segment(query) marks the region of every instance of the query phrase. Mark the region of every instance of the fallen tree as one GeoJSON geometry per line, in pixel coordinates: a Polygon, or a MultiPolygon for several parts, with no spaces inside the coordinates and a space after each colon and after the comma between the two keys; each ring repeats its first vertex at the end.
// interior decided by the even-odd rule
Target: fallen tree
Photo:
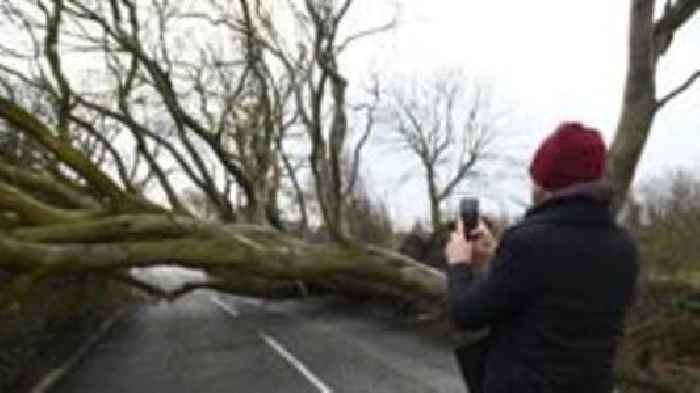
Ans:
{"type": "MultiPolygon", "coordinates": [[[[208,285],[265,296],[267,288],[280,289],[274,293],[293,294],[304,282],[343,290],[400,294],[441,301],[446,287],[441,273],[391,251],[355,243],[343,231],[341,202],[354,184],[363,136],[355,151],[350,179],[344,179],[338,169],[348,128],[344,78],[339,71],[337,57],[353,40],[390,28],[393,23],[338,39],[340,25],[353,0],[325,5],[310,0],[291,10],[298,27],[309,34],[294,52],[275,22],[276,15],[259,1],[240,0],[237,11],[226,12],[216,0],[199,12],[183,12],[181,3],[155,2],[153,7],[139,7],[131,0],[121,0],[89,5],[74,0],[52,1],[16,6],[4,2],[1,11],[31,39],[29,49],[1,45],[4,58],[26,61],[40,70],[35,76],[18,67],[16,61],[1,65],[3,94],[0,98],[0,116],[10,133],[18,133],[40,148],[44,164],[29,168],[0,159],[0,225],[5,233],[0,241],[0,267],[18,274],[9,292],[21,293],[43,276],[65,272],[91,272],[108,275],[168,298],[208,285]],[[290,124],[299,124],[310,136],[312,173],[321,214],[334,243],[311,246],[266,225],[261,217],[267,214],[268,222],[279,227],[275,201],[279,184],[280,142],[290,124]],[[170,26],[188,20],[200,21],[199,27],[222,27],[235,41],[233,58],[201,48],[201,63],[187,62],[167,37],[178,35],[170,26]],[[164,292],[124,275],[130,267],[170,264],[208,270],[216,280],[210,283],[191,283],[176,291],[164,292]],[[203,222],[192,216],[180,201],[164,163],[157,156],[159,150],[167,151],[176,166],[217,207],[222,224],[203,222]],[[105,54],[109,71],[104,95],[81,87],[66,74],[65,58],[81,48],[105,54]],[[155,178],[167,199],[167,206],[148,200],[136,180],[140,164],[146,164],[147,179],[155,178]],[[112,128],[125,132],[135,146],[135,162],[129,165],[109,136],[112,128]],[[233,182],[245,196],[242,218],[257,225],[241,225],[230,199],[233,182]],[[152,130],[151,113],[136,113],[140,105],[167,116],[162,123],[173,128],[170,133],[152,130]],[[34,90],[47,101],[29,110],[17,90],[34,90]],[[224,187],[204,161],[213,160],[225,173],[224,187]],[[103,157],[109,157],[117,175],[106,173],[103,157]],[[333,114],[331,123],[323,122],[326,109],[333,114]],[[332,95],[334,99],[328,109],[321,104],[332,95]],[[186,88],[194,92],[190,99],[179,91],[186,88]],[[96,127],[101,120],[112,127],[96,127]]],[[[649,0],[635,0],[631,7],[630,49],[631,63],[625,103],[636,97],[636,67],[654,65],[671,43],[671,34],[690,19],[698,9],[698,0],[670,1],[661,18],[654,22],[649,0]],[[637,56],[657,40],[655,56],[637,56]],[[652,28],[656,35],[638,33],[652,28]]],[[[631,172],[620,168],[635,168],[638,154],[631,158],[622,147],[637,145],[632,138],[619,132],[611,150],[612,176],[622,196],[628,188],[631,172]]],[[[678,90],[660,101],[665,104],[697,80],[694,75],[678,90]]],[[[650,123],[631,128],[636,134],[645,135],[650,123]]],[[[624,109],[621,123],[630,111],[624,109]]]]}
{"type": "Polygon", "coordinates": [[[375,292],[384,295],[406,296],[440,302],[444,298],[445,286],[443,274],[398,253],[349,241],[318,245],[307,244],[271,227],[250,225],[236,225],[205,222],[188,215],[175,213],[118,187],[79,151],[65,144],[34,116],[10,101],[0,98],[0,116],[19,132],[29,135],[82,177],[85,183],[83,192],[46,173],[15,167],[8,163],[0,164],[0,208],[5,218],[5,227],[0,243],[0,268],[17,274],[3,304],[8,305],[35,282],[47,275],[82,272],[102,274],[146,290],[153,295],[171,299],[198,288],[211,288],[260,296],[291,296],[302,294],[299,282],[306,282],[343,291],[375,292]],[[170,291],[151,286],[125,274],[129,268],[153,266],[167,264],[216,272],[210,282],[185,283],[181,288],[170,291]]]}
{"type": "MultiPolygon", "coordinates": [[[[156,297],[172,300],[198,289],[207,288],[253,296],[283,298],[304,296],[318,289],[349,294],[367,294],[421,300],[442,306],[446,289],[443,273],[392,251],[355,242],[343,230],[341,203],[353,189],[364,136],[355,146],[349,177],[340,172],[348,128],[346,84],[335,57],[352,41],[385,28],[369,29],[337,42],[337,27],[352,1],[333,2],[338,7],[322,6],[325,2],[304,1],[304,10],[293,10],[310,41],[286,46],[261,1],[239,1],[243,17],[225,14],[204,19],[213,26],[225,25],[232,33],[230,43],[245,42],[241,57],[228,58],[202,47],[197,63],[173,53],[166,26],[179,2],[155,2],[152,16],[129,0],[111,0],[87,5],[77,0],[40,1],[32,13],[9,2],[0,2],[0,13],[19,22],[33,46],[24,54],[0,42],[0,52],[13,61],[0,64],[0,134],[19,135],[40,150],[31,166],[0,154],[0,269],[12,273],[12,281],[0,288],[0,310],[14,310],[44,277],[75,273],[97,274],[134,287],[156,297]],[[334,242],[310,245],[266,224],[276,224],[280,155],[288,166],[282,145],[288,126],[301,124],[314,151],[309,160],[323,219],[334,242]],[[66,75],[61,58],[78,50],[96,51],[105,54],[109,75],[96,92],[82,89],[66,75]],[[130,268],[165,264],[207,270],[209,280],[185,283],[174,289],[163,289],[129,275],[130,268]],[[165,161],[157,158],[158,151],[165,151],[177,170],[207,198],[222,219],[217,223],[196,219],[180,201],[165,161]],[[131,140],[135,157],[130,164],[111,137],[114,128],[131,140]],[[159,204],[143,196],[143,185],[154,178],[168,201],[159,204]],[[247,206],[237,212],[231,201],[233,184],[243,192],[247,206]],[[35,89],[41,99],[37,106],[28,105],[18,92],[35,89]],[[224,181],[217,180],[211,162],[224,172],[224,181]],[[271,58],[279,60],[277,67],[263,64],[271,58]],[[139,29],[147,26],[159,26],[146,34],[139,29]],[[33,67],[17,66],[19,60],[27,60],[33,67]],[[184,95],[181,90],[195,91],[194,97],[184,95]],[[40,69],[35,76],[25,69],[40,69]],[[280,68],[285,75],[271,75],[280,68]]],[[[629,186],[655,112],[698,80],[697,73],[655,104],[655,64],[668,46],[674,32],[698,11],[698,0],[670,1],[661,20],[653,22],[652,0],[632,1],[631,62],[618,134],[612,148],[611,175],[622,197],[629,186]]],[[[307,208],[297,179],[293,179],[302,212],[307,208]]],[[[374,108],[366,107],[368,136],[374,108]]],[[[627,380],[641,380],[633,373],[628,373],[627,380]]],[[[224,2],[209,1],[215,9],[224,2]]],[[[203,15],[188,15],[201,21],[203,15]]]]}
{"type": "Polygon", "coordinates": [[[90,3],[74,0],[49,0],[28,4],[0,3],[3,20],[25,39],[0,46],[0,135],[18,135],[38,152],[23,164],[0,155],[0,225],[4,231],[0,244],[0,269],[16,273],[12,284],[3,288],[3,304],[11,306],[45,276],[72,273],[100,274],[163,298],[174,299],[200,287],[271,297],[301,296],[313,289],[442,300],[445,292],[444,275],[396,253],[356,243],[345,234],[342,209],[355,187],[361,151],[372,128],[375,103],[361,106],[368,117],[360,139],[351,146],[345,81],[336,58],[355,40],[390,29],[393,23],[343,35],[339,31],[353,0],[330,3],[311,1],[287,4],[287,13],[258,0],[240,0],[234,4],[216,0],[199,3],[156,1],[147,6],[130,0],[114,0],[90,3]],[[306,203],[283,146],[289,127],[298,126],[311,150],[309,166],[323,222],[334,243],[322,245],[306,244],[283,232],[278,204],[283,161],[294,183],[302,218],[306,216],[306,203]],[[164,264],[205,269],[212,280],[188,283],[171,291],[155,287],[128,274],[130,268],[164,264]],[[200,193],[217,214],[217,223],[198,220],[182,200],[173,172],[200,193]],[[94,81],[81,82],[65,65],[72,60],[83,60],[86,52],[99,54],[106,70],[94,81]],[[179,26],[189,25],[213,39],[201,44],[189,36],[185,46],[179,26]],[[289,22],[306,32],[300,42],[288,42],[284,28],[289,22]],[[164,196],[156,202],[145,197],[144,188],[152,182],[164,196]],[[339,169],[344,162],[352,169],[347,176],[339,169]]]}

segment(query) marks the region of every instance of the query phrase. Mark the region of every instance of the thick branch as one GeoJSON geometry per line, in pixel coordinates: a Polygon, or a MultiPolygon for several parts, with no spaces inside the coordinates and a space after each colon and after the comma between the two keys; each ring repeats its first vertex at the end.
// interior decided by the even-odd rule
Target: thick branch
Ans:
{"type": "Polygon", "coordinates": [[[17,130],[28,135],[54,154],[64,163],[69,166],[84,178],[100,196],[109,198],[110,202],[122,210],[136,208],[140,210],[162,210],[141,199],[125,193],[105,174],[93,165],[81,152],[66,144],[59,139],[52,135],[51,131],[34,116],[24,109],[13,102],[0,96],[0,117],[17,130]]]}
{"type": "Polygon", "coordinates": [[[668,1],[663,14],[660,19],[656,21],[653,33],[656,46],[656,55],[657,59],[661,56],[666,53],[671,44],[674,33],[694,15],[700,8],[700,0],[677,0],[674,2],[668,1]]]}
{"type": "Polygon", "coordinates": [[[152,214],[128,215],[112,216],[67,224],[17,229],[10,234],[17,239],[34,242],[51,243],[107,243],[136,240],[147,241],[154,240],[177,239],[187,237],[194,238],[215,236],[221,228],[187,217],[152,214]]]}
{"type": "Polygon", "coordinates": [[[70,211],[62,211],[45,204],[29,195],[10,185],[0,181],[0,210],[10,211],[19,215],[21,223],[28,225],[42,225],[59,223],[69,221],[81,216],[80,214],[70,211]]]}
{"type": "Polygon", "coordinates": [[[99,205],[92,198],[69,187],[47,175],[33,171],[16,167],[9,164],[0,159],[0,179],[21,189],[34,195],[41,195],[44,199],[48,199],[63,207],[83,209],[98,209],[99,205]]]}
{"type": "MultiPolygon", "coordinates": [[[[349,277],[372,283],[382,283],[395,288],[399,291],[432,300],[443,301],[446,288],[443,274],[431,268],[418,263],[405,256],[383,249],[347,244],[309,245],[269,229],[258,227],[221,227],[217,233],[173,239],[130,241],[88,244],[83,243],[51,244],[23,241],[13,237],[0,238],[0,266],[10,268],[14,271],[33,271],[39,269],[47,269],[57,272],[109,272],[128,268],[168,264],[201,269],[223,269],[268,280],[297,281],[321,281],[333,277],[349,277]]],[[[54,233],[60,233],[60,226],[55,226],[54,233]]]]}

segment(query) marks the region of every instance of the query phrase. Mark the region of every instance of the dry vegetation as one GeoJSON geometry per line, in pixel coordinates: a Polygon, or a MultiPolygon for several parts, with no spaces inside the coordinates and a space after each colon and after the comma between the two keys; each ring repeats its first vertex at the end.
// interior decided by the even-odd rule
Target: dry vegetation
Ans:
{"type": "Polygon", "coordinates": [[[678,172],[650,182],[645,194],[647,198],[638,210],[639,220],[634,225],[640,240],[644,268],[638,303],[631,312],[628,331],[623,342],[622,358],[639,370],[638,377],[649,382],[636,387],[647,387],[645,391],[694,392],[700,385],[700,282],[700,248],[697,243],[700,238],[700,178],[687,172],[678,172]]]}
{"type": "MultiPolygon", "coordinates": [[[[96,277],[72,275],[52,278],[42,281],[20,309],[8,311],[0,315],[0,392],[19,392],[28,391],[30,386],[51,369],[60,365],[96,328],[104,319],[109,317],[121,305],[130,298],[127,291],[96,277]]],[[[0,275],[0,285],[4,284],[9,277],[6,273],[0,275]]]]}

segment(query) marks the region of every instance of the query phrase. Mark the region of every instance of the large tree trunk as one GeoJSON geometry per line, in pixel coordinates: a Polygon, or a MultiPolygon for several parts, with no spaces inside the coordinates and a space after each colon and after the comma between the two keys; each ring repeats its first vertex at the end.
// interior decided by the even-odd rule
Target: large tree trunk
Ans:
{"type": "Polygon", "coordinates": [[[435,183],[434,175],[432,170],[428,169],[428,177],[427,181],[428,185],[428,193],[430,206],[431,222],[433,233],[437,233],[442,226],[442,220],[440,208],[440,200],[438,194],[437,187],[435,183]]]}
{"type": "Polygon", "coordinates": [[[656,62],[654,52],[654,44],[652,39],[654,26],[653,22],[654,0],[633,0],[632,5],[630,24],[629,49],[629,62],[624,92],[622,110],[618,124],[615,138],[610,150],[609,177],[615,189],[615,205],[618,209],[622,204],[632,181],[649,134],[656,109],[656,99],[655,74],[656,62]]]}
{"type": "Polygon", "coordinates": [[[334,282],[343,283],[341,289],[349,291],[366,291],[373,288],[384,288],[376,294],[385,295],[391,288],[396,295],[438,302],[443,300],[446,288],[442,273],[394,252],[373,247],[349,243],[341,244],[309,245],[272,229],[255,226],[224,226],[203,223],[191,218],[152,214],[134,214],[94,218],[78,218],[66,217],[62,224],[34,226],[20,226],[9,231],[0,241],[0,268],[30,277],[38,275],[87,272],[111,275],[132,267],[141,267],[167,264],[224,273],[225,283],[216,280],[216,289],[229,285],[232,291],[246,293],[252,290],[245,287],[253,277],[255,286],[268,282],[272,293],[281,284],[302,281],[328,286],[334,282]]]}
{"type": "Polygon", "coordinates": [[[700,71],[696,71],[677,87],[662,97],[657,98],[655,77],[659,60],[667,51],[671,45],[675,32],[700,9],[700,0],[679,0],[667,2],[663,13],[658,20],[654,20],[655,0],[631,0],[628,68],[625,85],[622,108],[614,140],[611,147],[608,169],[608,175],[616,191],[614,205],[617,210],[623,205],[635,176],[636,169],[649,136],[655,115],[662,107],[687,89],[700,78],[700,71]]]}

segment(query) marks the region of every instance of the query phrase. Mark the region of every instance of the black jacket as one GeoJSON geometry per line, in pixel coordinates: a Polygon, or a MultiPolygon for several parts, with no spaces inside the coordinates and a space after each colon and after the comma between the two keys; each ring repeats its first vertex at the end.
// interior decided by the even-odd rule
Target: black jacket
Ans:
{"type": "Polygon", "coordinates": [[[633,301],[638,269],[638,255],[635,243],[629,234],[616,224],[608,203],[585,195],[569,195],[551,200],[529,211],[524,220],[505,233],[498,248],[488,275],[481,279],[468,265],[456,265],[449,269],[449,297],[454,320],[463,329],[491,328],[490,345],[486,356],[484,389],[486,393],[534,393],[546,392],[579,393],[608,393],[612,391],[612,366],[617,340],[622,331],[625,308],[633,301]]]}

